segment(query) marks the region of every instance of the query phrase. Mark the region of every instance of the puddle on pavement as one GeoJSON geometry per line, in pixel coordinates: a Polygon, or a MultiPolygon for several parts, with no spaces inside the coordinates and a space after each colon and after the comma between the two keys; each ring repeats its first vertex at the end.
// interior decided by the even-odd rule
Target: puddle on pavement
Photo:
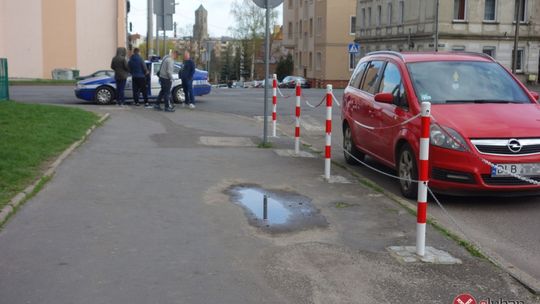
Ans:
{"type": "Polygon", "coordinates": [[[231,196],[231,201],[243,208],[250,224],[270,233],[281,233],[320,227],[327,227],[328,223],[318,209],[314,207],[309,198],[292,192],[271,190],[267,190],[261,187],[254,185],[239,185],[231,187],[227,190],[227,194],[231,196]],[[266,196],[266,213],[264,206],[264,196],[266,196]]]}

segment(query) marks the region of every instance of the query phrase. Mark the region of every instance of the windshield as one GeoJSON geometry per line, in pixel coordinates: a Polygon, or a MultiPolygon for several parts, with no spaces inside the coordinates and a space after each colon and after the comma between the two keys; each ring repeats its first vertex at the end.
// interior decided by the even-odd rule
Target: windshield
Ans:
{"type": "Polygon", "coordinates": [[[506,70],[496,63],[492,62],[456,61],[441,61],[439,62],[427,62],[409,63],[408,67],[415,91],[418,98],[419,102],[427,101],[435,103],[532,103],[523,90],[509,74],[506,70]]]}

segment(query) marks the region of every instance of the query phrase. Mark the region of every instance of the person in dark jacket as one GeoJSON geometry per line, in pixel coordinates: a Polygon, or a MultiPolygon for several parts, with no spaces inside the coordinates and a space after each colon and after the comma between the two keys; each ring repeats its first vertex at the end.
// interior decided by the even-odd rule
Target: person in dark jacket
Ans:
{"type": "Polygon", "coordinates": [[[182,85],[185,97],[185,104],[188,105],[191,109],[195,109],[195,101],[193,91],[193,78],[195,71],[195,65],[193,61],[190,57],[190,53],[188,51],[184,51],[184,57],[183,66],[180,73],[179,77],[180,77],[182,81],[182,85]]]}
{"type": "Polygon", "coordinates": [[[127,51],[125,47],[118,47],[117,49],[116,56],[112,60],[111,64],[111,68],[115,73],[115,77],[117,93],[117,106],[124,106],[125,102],[125,97],[124,92],[127,78],[129,75],[129,71],[128,64],[126,56],[127,55],[127,51]]]}
{"type": "Polygon", "coordinates": [[[148,70],[144,61],[141,57],[139,48],[135,48],[133,54],[130,58],[128,64],[129,70],[132,76],[132,81],[133,95],[135,106],[139,106],[139,94],[142,92],[143,97],[145,105],[145,107],[149,108],[148,97],[148,91],[146,85],[146,75],[148,75],[148,70]]]}

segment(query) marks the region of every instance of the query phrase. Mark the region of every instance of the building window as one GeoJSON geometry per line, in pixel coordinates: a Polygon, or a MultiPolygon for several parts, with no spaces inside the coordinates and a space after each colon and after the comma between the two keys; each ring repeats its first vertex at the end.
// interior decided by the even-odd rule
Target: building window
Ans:
{"type": "Polygon", "coordinates": [[[399,4],[399,23],[400,25],[404,24],[404,1],[400,1],[399,4]]]}
{"type": "Polygon", "coordinates": [[[392,3],[388,3],[387,8],[387,24],[389,27],[392,23],[392,3]]]}
{"type": "Polygon", "coordinates": [[[362,8],[362,24],[361,22],[362,28],[364,28],[366,27],[366,13],[365,8],[362,8]]]}
{"type": "Polygon", "coordinates": [[[382,6],[378,5],[380,6],[377,6],[377,27],[380,27],[382,22],[382,6]]]}
{"type": "Polygon", "coordinates": [[[288,39],[292,39],[293,37],[293,27],[292,22],[289,22],[288,25],[288,39]]]}
{"type": "Polygon", "coordinates": [[[311,17],[309,20],[309,36],[312,37],[313,37],[313,20],[311,17]]]}
{"type": "Polygon", "coordinates": [[[524,50],[523,48],[518,48],[517,53],[516,68],[516,72],[523,72],[523,68],[524,50]]]}
{"type": "Polygon", "coordinates": [[[312,52],[309,52],[309,64],[308,62],[309,66],[309,70],[311,71],[312,69],[312,65],[313,59],[312,52]]]}
{"type": "Polygon", "coordinates": [[[299,61],[298,59],[299,63],[299,68],[302,68],[302,58],[303,60],[302,56],[302,52],[299,52],[299,61]]]}
{"type": "Polygon", "coordinates": [[[492,46],[485,46],[482,51],[483,53],[488,55],[492,57],[493,58],[495,58],[495,50],[496,48],[492,46]]]}
{"type": "Polygon", "coordinates": [[[318,16],[320,17],[317,17],[317,31],[316,29],[317,36],[321,36],[322,28],[322,17],[318,16]]]}
{"type": "Polygon", "coordinates": [[[351,35],[355,35],[356,33],[356,16],[351,16],[350,19],[350,33],[351,35]]]}
{"type": "Polygon", "coordinates": [[[455,45],[457,46],[452,46],[452,51],[460,52],[461,51],[465,51],[465,46],[459,45],[455,45]]]}
{"type": "MultiPolygon", "coordinates": [[[[517,12],[518,8],[517,4],[521,5],[521,13],[519,17],[520,22],[525,22],[526,20],[526,13],[527,1],[525,0],[516,0],[515,9],[517,12]]],[[[515,19],[516,13],[514,13],[514,21],[515,23],[515,19]]]]}
{"type": "Polygon", "coordinates": [[[349,53],[349,70],[352,71],[355,69],[355,65],[356,63],[355,58],[355,56],[356,58],[355,53],[349,53]]]}
{"type": "Polygon", "coordinates": [[[294,0],[288,0],[288,8],[291,9],[293,8],[293,4],[294,0]]]}
{"type": "Polygon", "coordinates": [[[454,20],[465,20],[466,10],[466,0],[454,0],[454,20]]]}
{"type": "Polygon", "coordinates": [[[485,7],[484,16],[484,20],[489,21],[495,21],[496,19],[496,0],[485,0],[485,7]]]}
{"type": "Polygon", "coordinates": [[[303,23],[301,19],[299,22],[299,38],[302,39],[303,27],[303,23]]]}
{"type": "Polygon", "coordinates": [[[315,67],[317,71],[320,71],[321,70],[322,62],[322,54],[321,52],[317,52],[316,55],[315,67]]]}
{"type": "Polygon", "coordinates": [[[372,18],[371,7],[369,7],[368,10],[368,20],[367,24],[369,28],[370,27],[372,23],[372,18]]]}

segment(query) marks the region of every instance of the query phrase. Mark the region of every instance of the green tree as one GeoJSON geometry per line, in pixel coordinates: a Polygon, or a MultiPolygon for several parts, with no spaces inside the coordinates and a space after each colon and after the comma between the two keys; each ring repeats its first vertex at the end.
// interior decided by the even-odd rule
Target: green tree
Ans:
{"type": "Polygon", "coordinates": [[[289,54],[285,57],[281,57],[278,62],[276,67],[276,71],[277,77],[279,81],[282,81],[284,77],[291,75],[292,75],[293,71],[294,64],[293,59],[291,54],[289,54]]]}
{"type": "MultiPolygon", "coordinates": [[[[265,26],[266,20],[265,13],[266,15],[265,9],[262,9],[255,4],[250,0],[235,0],[231,6],[231,14],[234,17],[235,23],[230,29],[234,37],[240,40],[246,40],[250,45],[249,49],[244,49],[251,59],[250,78],[253,79],[255,58],[257,51],[264,42],[265,26]]],[[[272,29],[277,20],[277,11],[273,9],[270,12],[270,22],[269,27],[272,29]]]]}

